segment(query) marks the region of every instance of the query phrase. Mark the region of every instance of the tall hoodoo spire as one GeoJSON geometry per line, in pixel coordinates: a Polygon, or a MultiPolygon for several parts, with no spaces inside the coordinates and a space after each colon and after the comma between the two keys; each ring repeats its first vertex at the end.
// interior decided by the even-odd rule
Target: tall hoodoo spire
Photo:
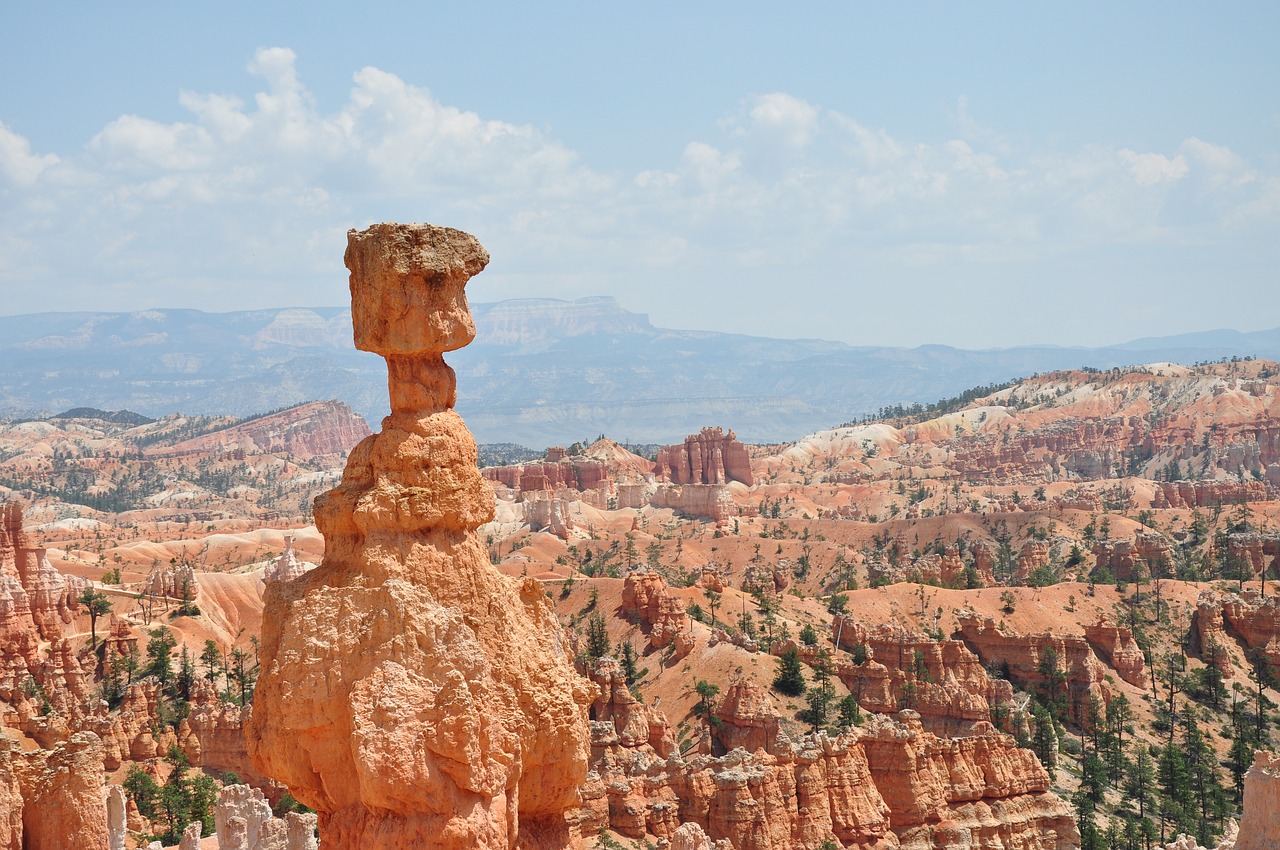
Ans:
{"type": "Polygon", "coordinates": [[[318,810],[323,845],[335,848],[549,848],[570,845],[565,813],[574,807],[587,764],[589,685],[571,669],[549,601],[537,581],[505,578],[493,568],[475,529],[493,516],[493,500],[478,471],[476,444],[454,410],[455,376],[441,355],[468,344],[476,334],[463,287],[489,260],[476,238],[457,230],[429,225],[379,224],[347,236],[355,346],[387,358],[391,409],[382,429],[352,450],[340,485],[316,500],[315,518],[327,544],[322,566],[295,581],[267,586],[261,669],[249,734],[251,753],[263,772],[289,785],[296,798],[318,810]]]}

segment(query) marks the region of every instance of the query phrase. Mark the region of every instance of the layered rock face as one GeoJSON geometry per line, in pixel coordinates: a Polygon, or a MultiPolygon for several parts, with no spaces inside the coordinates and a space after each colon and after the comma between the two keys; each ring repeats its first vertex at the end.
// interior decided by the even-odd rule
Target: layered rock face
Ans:
{"type": "Polygon", "coordinates": [[[1239,564],[1247,567],[1251,574],[1260,575],[1269,570],[1280,568],[1280,532],[1259,533],[1250,531],[1229,534],[1227,541],[1227,551],[1228,563],[1239,564]]]}
{"type": "Polygon", "coordinates": [[[18,777],[20,767],[17,763],[21,758],[17,744],[8,740],[0,741],[0,850],[23,850],[23,804],[22,793],[18,777]]]}
{"type": "Polygon", "coordinates": [[[149,453],[154,454],[211,451],[222,453],[238,451],[240,456],[265,453],[285,453],[300,459],[341,455],[370,434],[367,422],[344,403],[333,400],[303,404],[282,412],[254,418],[212,435],[204,435],[149,453]]]}
{"type": "Polygon", "coordinates": [[[746,447],[737,441],[735,433],[731,430],[726,435],[720,427],[706,427],[700,433],[687,436],[683,444],[659,448],[656,460],[657,475],[675,484],[724,484],[735,481],[751,486],[754,482],[746,447]]]}
{"type": "MultiPolygon", "coordinates": [[[[1202,650],[1214,645],[1225,647],[1232,636],[1237,637],[1247,648],[1259,651],[1273,665],[1280,664],[1280,597],[1272,596],[1262,597],[1256,588],[1249,588],[1239,594],[1207,590],[1198,596],[1195,625],[1202,650]]],[[[1225,675],[1230,676],[1233,668],[1223,654],[1216,659],[1225,675]]]]}
{"type": "Polygon", "coordinates": [[[955,732],[981,721],[991,721],[995,707],[1009,708],[1014,696],[1011,683],[990,677],[979,658],[960,640],[935,640],[927,635],[911,631],[898,624],[880,624],[869,628],[848,618],[837,617],[833,625],[833,636],[842,648],[852,652],[858,646],[866,650],[867,660],[860,664],[837,664],[835,673],[865,708],[880,712],[894,712],[906,707],[918,712],[935,732],[955,732]]]}
{"type": "Polygon", "coordinates": [[[735,506],[727,487],[722,484],[711,485],[693,484],[683,485],[663,485],[658,487],[652,498],[653,507],[670,508],[688,516],[705,518],[713,520],[719,525],[727,525],[735,506]]]}
{"type": "Polygon", "coordinates": [[[1101,621],[1085,627],[1085,638],[1098,654],[1110,664],[1125,681],[1138,686],[1145,686],[1146,682],[1145,656],[1134,638],[1131,629],[1101,621]]]}
{"type": "Polygon", "coordinates": [[[263,579],[264,583],[291,581],[303,575],[310,570],[314,569],[315,565],[298,559],[293,548],[293,537],[286,537],[286,544],[283,552],[266,567],[263,572],[263,579]]]}
{"type": "Polygon", "coordinates": [[[69,847],[86,848],[104,848],[109,846],[107,814],[104,802],[107,796],[102,774],[103,750],[101,741],[91,732],[78,732],[63,745],[54,751],[37,750],[28,755],[18,771],[25,804],[22,808],[22,847],[26,850],[64,850],[69,847]]]}
{"type": "Polygon", "coordinates": [[[555,491],[560,488],[584,491],[598,488],[609,481],[609,471],[607,465],[600,461],[577,459],[559,459],[555,461],[534,462],[517,465],[485,468],[482,473],[486,479],[501,483],[524,494],[536,491],[555,491]]]}
{"type": "Polygon", "coordinates": [[[1119,580],[1133,580],[1141,575],[1148,578],[1154,575],[1170,575],[1173,561],[1173,544],[1159,532],[1138,531],[1132,540],[1104,540],[1096,542],[1092,548],[1098,567],[1108,569],[1119,580]]]}
{"type": "Polygon", "coordinates": [[[570,666],[550,604],[536,580],[509,580],[492,568],[476,528],[493,517],[493,500],[476,467],[477,446],[453,407],[456,380],[441,354],[465,346],[475,336],[463,286],[489,259],[475,238],[456,230],[425,225],[382,224],[347,235],[355,344],[388,359],[391,412],[380,431],[352,450],[340,486],[317,499],[314,518],[327,543],[322,566],[293,581],[267,585],[259,682],[248,732],[250,753],[263,772],[287,784],[297,799],[318,810],[322,844],[331,848],[531,848],[567,847],[571,839],[564,813],[574,806],[587,767],[589,686],[570,666]]]}
{"type": "Polygon", "coordinates": [[[582,827],[584,833],[606,825],[628,837],[658,836],[676,842],[693,830],[716,841],[728,840],[735,850],[784,850],[819,847],[828,839],[861,850],[1003,847],[1024,850],[1066,850],[1080,845],[1070,806],[1047,790],[1050,779],[1031,752],[1017,748],[1012,737],[994,731],[989,724],[978,724],[970,737],[947,739],[923,731],[916,713],[904,710],[894,719],[873,714],[863,728],[833,738],[821,733],[792,741],[771,727],[765,691],[736,683],[716,714],[743,746],[757,746],[751,754],[741,746],[722,757],[661,755],[642,743],[629,745],[610,723],[593,723],[593,770],[583,791],[582,827]]]}
{"type": "Polygon", "coordinates": [[[1105,683],[1107,670],[1094,652],[1086,638],[1078,635],[1030,634],[1025,635],[1001,631],[992,619],[979,617],[969,612],[961,612],[958,618],[962,639],[984,663],[1006,666],[1013,681],[1028,689],[1052,686],[1047,675],[1051,666],[1055,675],[1062,677],[1062,684],[1074,718],[1080,723],[1086,722],[1091,701],[1097,699],[1104,706],[1111,700],[1112,693],[1105,683]]]}
{"type": "Polygon", "coordinates": [[[650,647],[658,650],[675,642],[677,657],[684,657],[692,647],[694,639],[690,624],[690,618],[679,600],[670,595],[664,580],[658,573],[651,572],[642,575],[636,574],[628,575],[624,582],[622,601],[623,611],[635,615],[647,632],[650,647]]]}
{"type": "Polygon", "coordinates": [[[1243,813],[1235,850],[1263,850],[1280,847],[1280,753],[1257,751],[1253,765],[1244,777],[1243,813]]]}
{"type": "Polygon", "coordinates": [[[1258,481],[1227,481],[1202,480],[1192,481],[1158,482],[1153,497],[1152,506],[1159,509],[1168,508],[1201,508],[1266,500],[1268,495],[1266,485],[1258,481]]]}
{"type": "Polygon", "coordinates": [[[10,615],[22,621],[29,614],[41,638],[54,641],[62,636],[62,626],[72,622],[74,603],[65,578],[52,567],[45,556],[45,550],[33,545],[23,528],[23,509],[21,503],[13,501],[0,505],[0,574],[0,621],[10,622],[10,615]],[[13,600],[13,608],[9,610],[6,597],[13,600]]]}

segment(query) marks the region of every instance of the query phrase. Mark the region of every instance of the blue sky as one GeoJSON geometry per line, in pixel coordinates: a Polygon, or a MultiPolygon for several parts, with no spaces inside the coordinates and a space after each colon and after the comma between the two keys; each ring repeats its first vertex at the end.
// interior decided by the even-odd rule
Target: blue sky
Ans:
{"type": "Polygon", "coordinates": [[[88,4],[8,4],[0,13],[0,280],[6,313],[189,306],[213,310],[343,303],[345,230],[380,220],[427,220],[476,232],[495,260],[469,287],[473,300],[609,294],[662,325],[895,345],[1093,344],[1222,327],[1252,330],[1280,326],[1280,4],[814,4],[799,12],[771,4],[464,4],[223,4],[196,12],[140,2],[124,10],[88,4]]]}

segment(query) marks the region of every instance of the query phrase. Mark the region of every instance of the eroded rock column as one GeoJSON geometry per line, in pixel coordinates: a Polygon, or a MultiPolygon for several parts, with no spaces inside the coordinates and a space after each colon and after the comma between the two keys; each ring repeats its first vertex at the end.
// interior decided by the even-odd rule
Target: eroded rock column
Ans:
{"type": "Polygon", "coordinates": [[[296,798],[318,810],[322,845],[329,848],[547,848],[569,846],[565,812],[573,807],[587,767],[589,689],[569,663],[549,601],[537,581],[506,579],[493,568],[475,528],[492,518],[493,501],[478,472],[476,445],[454,407],[456,378],[441,356],[470,342],[475,333],[464,292],[465,282],[485,267],[489,256],[474,237],[460,231],[427,225],[382,224],[350,234],[347,253],[356,348],[381,354],[388,362],[391,410],[380,433],[364,440],[351,453],[340,486],[316,499],[315,518],[327,544],[322,566],[292,582],[269,584],[266,593],[261,673],[249,730],[249,749],[261,771],[287,784],[296,798]]]}

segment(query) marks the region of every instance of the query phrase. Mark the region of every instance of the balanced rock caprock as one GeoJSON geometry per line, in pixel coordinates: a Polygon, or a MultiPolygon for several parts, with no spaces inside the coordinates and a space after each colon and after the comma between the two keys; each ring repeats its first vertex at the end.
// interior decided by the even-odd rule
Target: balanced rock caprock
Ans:
{"type": "Polygon", "coordinates": [[[391,411],[380,431],[352,450],[340,485],[315,500],[315,520],[327,543],[322,565],[294,581],[267,585],[260,673],[248,735],[250,752],[262,771],[286,784],[297,799],[318,811],[322,846],[329,848],[549,848],[570,846],[565,812],[575,807],[588,760],[590,685],[572,669],[550,602],[536,580],[506,578],[493,568],[476,528],[493,517],[493,499],[478,473],[476,443],[455,411],[455,375],[441,355],[470,343],[476,333],[463,290],[467,280],[486,266],[489,255],[474,237],[458,230],[428,225],[379,224],[347,236],[355,346],[387,358],[391,411]]]}

